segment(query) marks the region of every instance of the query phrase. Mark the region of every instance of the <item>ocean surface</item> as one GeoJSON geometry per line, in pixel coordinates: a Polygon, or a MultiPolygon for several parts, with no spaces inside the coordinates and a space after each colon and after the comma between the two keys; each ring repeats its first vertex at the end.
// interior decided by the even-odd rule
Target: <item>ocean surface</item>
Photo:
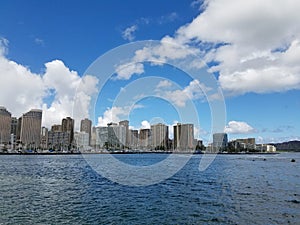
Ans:
{"type": "MultiPolygon", "coordinates": [[[[141,187],[124,186],[113,182],[96,173],[89,165],[81,155],[0,155],[0,224],[123,224],[284,224],[300,224],[300,153],[282,153],[277,155],[219,155],[207,169],[201,173],[198,169],[201,155],[194,155],[184,168],[172,177],[157,184],[141,187]],[[297,162],[290,162],[293,158],[297,162]]],[[[125,154],[115,156],[121,161],[137,165],[148,165],[163,160],[168,155],[162,154],[125,154]]],[[[105,157],[105,155],[95,155],[95,159],[105,157]]]]}

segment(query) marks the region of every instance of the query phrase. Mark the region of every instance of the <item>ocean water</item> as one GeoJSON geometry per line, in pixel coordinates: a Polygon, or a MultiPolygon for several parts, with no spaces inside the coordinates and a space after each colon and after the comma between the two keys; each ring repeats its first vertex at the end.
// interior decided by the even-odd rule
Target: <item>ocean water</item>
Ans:
{"type": "MultiPolygon", "coordinates": [[[[184,168],[172,177],[158,184],[142,187],[133,187],[121,185],[113,182],[96,173],[87,163],[81,155],[0,155],[0,224],[300,224],[300,154],[283,153],[278,155],[219,155],[205,171],[201,172],[197,169],[202,155],[194,155],[184,168]],[[297,162],[290,162],[293,157],[297,162]]],[[[126,154],[115,156],[122,161],[138,165],[147,165],[155,163],[164,159],[167,155],[161,154],[126,154]]],[[[105,155],[95,155],[95,157],[105,157],[105,155]]]]}

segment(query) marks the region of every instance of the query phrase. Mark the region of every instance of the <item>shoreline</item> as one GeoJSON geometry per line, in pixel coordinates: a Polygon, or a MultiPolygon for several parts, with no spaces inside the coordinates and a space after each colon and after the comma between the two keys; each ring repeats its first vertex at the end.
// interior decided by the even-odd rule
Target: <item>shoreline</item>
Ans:
{"type": "MultiPolygon", "coordinates": [[[[143,151],[141,152],[87,152],[63,153],[62,152],[56,153],[50,153],[52,152],[41,153],[0,153],[0,157],[2,155],[87,155],[110,154],[116,154],[120,155],[125,154],[176,154],[195,155],[204,155],[206,154],[213,155],[217,154],[222,155],[275,155],[283,153],[283,152],[260,152],[234,153],[213,153],[185,152],[155,152],[143,151]]],[[[288,153],[298,153],[296,152],[285,152],[288,153]]]]}

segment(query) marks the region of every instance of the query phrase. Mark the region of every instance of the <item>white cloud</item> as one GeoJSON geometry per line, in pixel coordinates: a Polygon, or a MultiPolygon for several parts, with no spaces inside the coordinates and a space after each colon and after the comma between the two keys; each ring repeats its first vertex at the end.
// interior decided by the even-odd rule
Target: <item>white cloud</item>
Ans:
{"type": "Polygon", "coordinates": [[[0,55],[2,56],[6,54],[7,54],[9,41],[6,39],[2,37],[0,37],[0,55]]]}
{"type": "Polygon", "coordinates": [[[91,99],[91,96],[98,92],[96,87],[98,80],[97,78],[89,75],[81,78],[76,71],[70,71],[70,69],[66,67],[62,61],[58,60],[54,60],[45,64],[45,72],[38,74],[31,72],[30,69],[24,66],[6,58],[5,52],[7,52],[6,48],[8,42],[0,41],[0,79],[2,84],[1,86],[0,105],[6,106],[13,116],[19,116],[33,108],[38,108],[43,109],[43,119],[42,124],[47,127],[49,127],[55,123],[60,123],[62,118],[68,116],[72,116],[74,100],[76,95],[76,103],[80,105],[73,116],[76,122],[76,126],[78,129],[78,124],[82,118],[88,117],[88,110],[91,99]]]}
{"type": "Polygon", "coordinates": [[[236,121],[230,121],[226,127],[225,127],[224,131],[225,133],[234,134],[245,134],[252,133],[256,132],[256,130],[248,124],[246,122],[236,121]]]}
{"type": "Polygon", "coordinates": [[[224,90],[235,95],[251,92],[261,93],[282,91],[300,88],[300,68],[297,62],[300,52],[299,43],[300,27],[297,21],[300,21],[300,15],[297,10],[300,6],[300,2],[296,0],[280,1],[275,4],[272,0],[261,1],[259,0],[249,1],[227,0],[209,0],[205,2],[205,10],[189,24],[181,27],[175,34],[175,38],[185,43],[204,42],[219,44],[225,43],[226,44],[213,49],[208,53],[210,59],[220,63],[212,69],[220,72],[220,83],[224,90]]]}
{"type": "Polygon", "coordinates": [[[122,64],[116,67],[116,70],[117,76],[113,78],[117,80],[126,80],[130,79],[133,74],[137,74],[138,75],[143,73],[144,71],[144,67],[142,63],[137,63],[134,62],[130,63],[122,64]]]}
{"type": "Polygon", "coordinates": [[[133,25],[125,29],[122,33],[123,40],[124,39],[129,41],[133,41],[135,38],[134,32],[138,29],[138,26],[137,25],[133,25]]]}
{"type": "MultiPolygon", "coordinates": [[[[173,37],[165,36],[161,41],[160,45],[153,47],[146,47],[137,51],[131,62],[152,61],[157,64],[175,61],[179,62],[187,57],[192,53],[202,56],[206,62],[216,61],[218,64],[211,68],[210,72],[219,72],[219,81],[221,86],[227,95],[240,95],[249,92],[261,93],[274,92],[278,92],[295,89],[300,89],[300,67],[298,62],[300,54],[300,27],[298,21],[300,21],[300,14],[297,12],[300,7],[300,1],[294,0],[280,1],[275,4],[273,0],[268,0],[264,1],[258,0],[249,1],[227,0],[205,0],[201,6],[203,11],[191,22],[179,28],[175,33],[173,37]]],[[[198,68],[204,67],[202,62],[191,62],[191,66],[198,68]]],[[[129,70],[125,77],[128,80],[134,73],[134,69],[132,74],[129,70]]],[[[199,5],[202,1],[193,1],[192,6],[199,5]]]]}
{"type": "MultiPolygon", "coordinates": [[[[144,69],[143,62],[151,62],[152,65],[162,65],[166,63],[174,62],[183,58],[200,53],[200,50],[189,46],[180,44],[180,42],[172,37],[167,36],[162,39],[158,45],[147,47],[140,49],[135,52],[135,56],[128,62],[117,65],[115,70],[117,74],[115,78],[116,80],[121,79],[126,80],[130,79],[132,75],[136,74],[138,75],[144,73],[144,69]]],[[[204,65],[197,63],[197,67],[204,65]]],[[[196,64],[193,61],[192,64],[196,64]]]]}
{"type": "Polygon", "coordinates": [[[19,116],[27,111],[32,108],[40,108],[42,105],[44,96],[46,96],[46,88],[43,81],[42,77],[37,74],[31,72],[28,68],[13,61],[7,59],[4,55],[0,55],[0,73],[1,87],[0,104],[6,107],[11,111],[13,115],[19,116]]]}
{"type": "Polygon", "coordinates": [[[160,81],[156,87],[156,88],[160,89],[158,88],[164,88],[173,86],[172,85],[172,83],[168,80],[163,80],[161,81],[160,81]]]}
{"type": "Polygon", "coordinates": [[[202,10],[204,11],[208,4],[209,0],[195,0],[189,5],[193,8],[199,8],[197,9],[202,10]]]}
{"type": "Polygon", "coordinates": [[[136,105],[128,106],[114,106],[110,108],[107,108],[107,109],[103,114],[102,116],[98,117],[98,122],[97,126],[107,126],[108,123],[112,122],[116,122],[116,123],[122,120],[128,119],[129,116],[131,111],[135,109],[141,108],[144,106],[140,104],[134,104],[136,105]]]}
{"type": "Polygon", "coordinates": [[[194,80],[190,82],[189,85],[184,88],[180,90],[180,89],[169,91],[170,90],[167,91],[159,89],[157,89],[157,93],[158,95],[163,97],[168,100],[174,104],[179,107],[184,107],[186,106],[186,102],[189,101],[195,100],[200,98],[203,97],[203,91],[205,91],[201,88],[204,87],[198,80],[194,80]]]}
{"type": "Polygon", "coordinates": [[[127,119],[130,113],[131,108],[129,107],[118,107],[114,106],[112,107],[107,109],[103,114],[103,116],[98,117],[98,125],[96,126],[107,126],[108,123],[113,122],[117,122],[121,121],[125,116],[127,119]]]}
{"type": "Polygon", "coordinates": [[[143,120],[141,123],[141,125],[140,129],[150,129],[151,125],[150,124],[147,120],[143,120]]]}

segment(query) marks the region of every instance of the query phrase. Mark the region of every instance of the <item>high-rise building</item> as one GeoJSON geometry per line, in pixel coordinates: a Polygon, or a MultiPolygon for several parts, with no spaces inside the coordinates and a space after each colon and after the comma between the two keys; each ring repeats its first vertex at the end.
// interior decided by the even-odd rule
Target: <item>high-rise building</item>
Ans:
{"type": "Polygon", "coordinates": [[[41,140],[40,145],[42,149],[48,149],[48,128],[44,127],[42,127],[41,134],[41,140]]]}
{"type": "Polygon", "coordinates": [[[0,144],[4,143],[8,143],[10,141],[11,129],[11,113],[4,107],[0,107],[0,144]]]}
{"type": "Polygon", "coordinates": [[[138,130],[129,130],[129,147],[132,149],[136,149],[138,148],[139,140],[138,130]]]}
{"type": "Polygon", "coordinates": [[[10,133],[14,135],[16,138],[17,133],[18,119],[16,117],[12,117],[11,120],[11,132],[10,133]]]}
{"type": "Polygon", "coordinates": [[[238,139],[235,141],[242,143],[251,145],[255,145],[255,138],[246,138],[244,139],[238,139]]]}
{"type": "Polygon", "coordinates": [[[62,119],[62,132],[68,132],[70,134],[69,137],[69,144],[70,146],[73,142],[74,136],[74,119],[71,118],[71,117],[67,117],[62,119]]]}
{"type": "Polygon", "coordinates": [[[54,132],[62,132],[62,126],[63,125],[55,124],[51,126],[51,131],[54,132]]]}
{"type": "Polygon", "coordinates": [[[88,134],[89,134],[89,141],[88,145],[91,145],[91,135],[92,121],[86,118],[82,120],[81,119],[80,132],[84,132],[88,134]]]}
{"type": "Polygon", "coordinates": [[[119,122],[119,126],[123,126],[125,127],[126,137],[125,144],[124,142],[125,146],[127,146],[128,148],[129,144],[129,135],[130,137],[129,130],[129,122],[128,120],[124,120],[119,122]]]}
{"type": "Polygon", "coordinates": [[[228,145],[228,137],[226,133],[217,133],[213,134],[213,142],[212,146],[214,151],[221,151],[225,149],[228,145]]]}
{"type": "Polygon", "coordinates": [[[152,148],[159,149],[165,149],[165,151],[168,147],[168,126],[165,125],[161,123],[159,123],[157,124],[151,125],[151,130],[152,148]]]}
{"type": "Polygon", "coordinates": [[[19,119],[18,117],[17,127],[16,136],[16,140],[19,141],[20,141],[21,129],[22,121],[22,117],[20,117],[19,119]]]}
{"type": "Polygon", "coordinates": [[[139,136],[139,146],[142,148],[150,148],[151,146],[151,130],[149,129],[140,129],[139,136]]]}
{"type": "Polygon", "coordinates": [[[119,149],[124,148],[126,141],[126,127],[121,125],[121,126],[115,123],[109,123],[108,126],[108,142],[109,146],[113,148],[117,148],[119,149]]]}
{"type": "Polygon", "coordinates": [[[33,109],[28,112],[22,115],[22,119],[20,137],[22,143],[33,148],[34,147],[39,147],[40,143],[41,133],[42,111],[42,110],[37,109],[33,109]]]}
{"type": "Polygon", "coordinates": [[[173,126],[174,136],[174,149],[176,150],[185,151],[192,150],[195,148],[194,143],[194,129],[193,124],[185,124],[177,123],[177,125],[173,126]]]}
{"type": "Polygon", "coordinates": [[[97,138],[97,133],[96,133],[97,131],[96,130],[97,128],[93,126],[91,129],[91,142],[90,144],[94,149],[98,149],[100,147],[96,145],[96,143],[98,136],[97,138]]]}
{"type": "Polygon", "coordinates": [[[84,151],[89,149],[89,134],[85,132],[75,132],[74,134],[74,138],[76,145],[77,149],[81,151],[84,151]]]}
{"type": "Polygon", "coordinates": [[[47,143],[49,148],[53,150],[58,151],[70,150],[70,132],[64,132],[58,131],[52,132],[54,131],[49,131],[48,134],[48,139],[47,143]]]}
{"type": "Polygon", "coordinates": [[[108,127],[98,127],[96,128],[97,130],[97,134],[98,134],[97,138],[98,142],[97,142],[100,149],[104,149],[108,148],[108,127]]]}

